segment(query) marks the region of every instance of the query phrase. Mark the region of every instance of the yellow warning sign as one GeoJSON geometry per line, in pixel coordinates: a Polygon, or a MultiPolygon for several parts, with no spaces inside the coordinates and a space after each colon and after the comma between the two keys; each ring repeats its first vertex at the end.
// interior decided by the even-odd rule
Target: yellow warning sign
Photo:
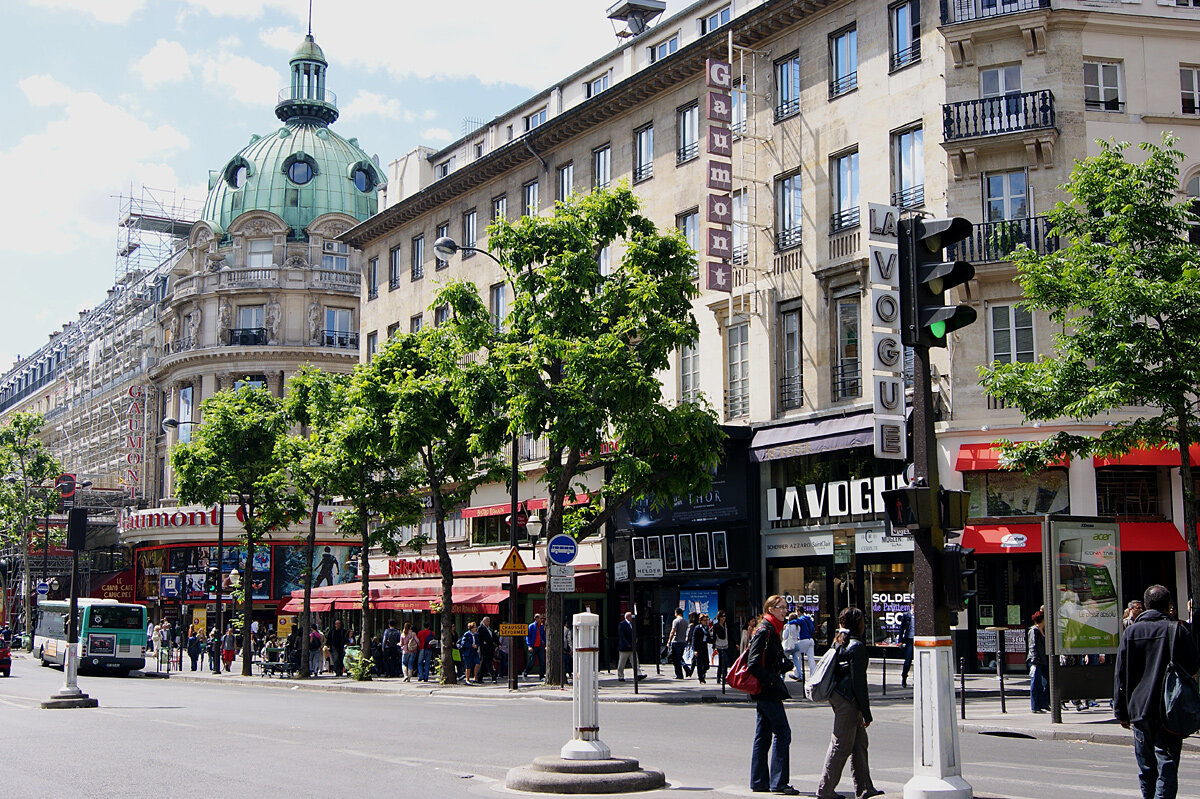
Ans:
{"type": "Polygon", "coordinates": [[[526,625],[522,624],[515,624],[501,623],[499,626],[499,636],[526,636],[528,631],[526,625]]]}
{"type": "Polygon", "coordinates": [[[522,559],[517,547],[512,547],[505,561],[500,570],[509,572],[526,571],[527,567],[522,559]]]}

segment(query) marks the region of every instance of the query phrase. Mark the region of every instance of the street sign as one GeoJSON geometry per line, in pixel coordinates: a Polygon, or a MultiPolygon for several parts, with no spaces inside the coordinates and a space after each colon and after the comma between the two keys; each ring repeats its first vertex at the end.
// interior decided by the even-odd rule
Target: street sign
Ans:
{"type": "Polygon", "coordinates": [[[500,570],[509,572],[526,571],[527,567],[520,554],[517,547],[512,547],[503,565],[500,570]]]}
{"type": "Polygon", "coordinates": [[[614,579],[619,582],[627,581],[629,578],[629,574],[628,561],[624,560],[619,560],[614,562],[614,579]]]}
{"type": "Polygon", "coordinates": [[[575,567],[572,565],[561,565],[552,563],[548,565],[548,574],[552,577],[573,577],[575,574],[575,567]]]}
{"type": "Polygon", "coordinates": [[[518,636],[523,637],[527,634],[528,630],[524,624],[518,624],[502,623],[498,625],[499,635],[503,637],[514,637],[518,636]]]}
{"type": "Polygon", "coordinates": [[[549,577],[549,584],[551,592],[573,593],[576,589],[575,576],[568,577],[549,577]]]}
{"type": "Polygon", "coordinates": [[[159,594],[160,598],[171,599],[178,599],[180,595],[180,575],[176,574],[160,574],[159,594]]]}
{"type": "Polygon", "coordinates": [[[48,583],[43,581],[39,581],[36,586],[36,591],[39,596],[47,596],[50,590],[50,587],[48,583]]]}
{"type": "Polygon", "coordinates": [[[660,558],[641,558],[635,560],[635,575],[636,579],[653,579],[662,578],[664,574],[663,560],[660,558]]]}
{"type": "Polygon", "coordinates": [[[575,558],[578,552],[578,545],[574,538],[565,534],[559,534],[550,539],[547,546],[547,552],[548,558],[551,563],[562,565],[570,564],[575,558]]]}

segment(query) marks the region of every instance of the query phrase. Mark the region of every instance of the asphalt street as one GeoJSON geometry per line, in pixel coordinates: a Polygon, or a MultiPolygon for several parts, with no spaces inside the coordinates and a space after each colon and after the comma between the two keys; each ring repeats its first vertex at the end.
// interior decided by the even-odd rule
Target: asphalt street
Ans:
{"type": "MultiPolygon", "coordinates": [[[[570,735],[571,703],[510,694],[502,687],[485,697],[448,690],[429,695],[372,695],[206,684],[144,678],[80,677],[81,687],[101,702],[96,710],[43,710],[37,705],[63,682],[60,670],[39,668],[33,659],[17,658],[9,679],[0,679],[0,797],[257,797],[492,797],[502,794],[505,771],[541,755],[555,754],[570,735]]],[[[635,758],[666,773],[670,788],[650,796],[753,796],[746,787],[754,718],[753,705],[606,703],[601,706],[601,736],[616,756],[635,758]]],[[[1006,738],[967,733],[962,736],[964,771],[978,798],[1051,799],[1066,796],[1139,797],[1132,749],[1126,746],[1006,738]]],[[[911,701],[894,699],[878,702],[870,731],[872,772],[878,786],[897,797],[911,772],[911,701]]],[[[792,782],[802,791],[815,792],[831,726],[829,707],[796,702],[788,710],[793,729],[792,782]]],[[[1200,755],[1185,754],[1180,797],[1200,799],[1200,755]]],[[[842,792],[852,791],[847,770],[842,792]]]]}

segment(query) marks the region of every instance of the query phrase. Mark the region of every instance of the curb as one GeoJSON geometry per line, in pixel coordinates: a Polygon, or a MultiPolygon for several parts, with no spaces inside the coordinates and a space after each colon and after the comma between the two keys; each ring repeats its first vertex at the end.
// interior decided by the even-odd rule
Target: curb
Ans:
{"type": "MultiPolygon", "coordinates": [[[[1132,747],[1133,741],[1132,733],[1123,730],[1119,732],[1091,731],[1084,729],[1072,729],[1073,725],[1065,725],[1060,729],[1051,729],[1007,726],[975,722],[960,722],[958,726],[959,731],[981,734],[994,734],[1002,736],[1027,737],[1042,740],[1072,741],[1132,747]]],[[[1200,752],[1200,741],[1192,740],[1185,740],[1182,745],[1183,751],[1200,752]]]]}

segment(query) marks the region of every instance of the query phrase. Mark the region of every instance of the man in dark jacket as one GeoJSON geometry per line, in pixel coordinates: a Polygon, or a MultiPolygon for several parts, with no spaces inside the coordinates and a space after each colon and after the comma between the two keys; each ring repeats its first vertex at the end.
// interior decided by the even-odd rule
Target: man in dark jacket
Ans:
{"type": "Polygon", "coordinates": [[[1192,637],[1167,615],[1171,605],[1171,593],[1162,585],[1153,585],[1146,589],[1143,599],[1145,610],[1122,636],[1116,659],[1114,695],[1114,714],[1124,728],[1133,728],[1135,754],[1139,768],[1139,779],[1144,799],[1172,799],[1176,796],[1182,738],[1162,728],[1163,682],[1173,646],[1174,663],[1186,673],[1193,675],[1200,669],[1200,661],[1192,637]]]}
{"type": "Polygon", "coordinates": [[[751,790],[757,792],[769,791],[782,795],[797,795],[798,791],[789,784],[791,731],[782,702],[790,697],[782,675],[794,666],[783,652],[781,634],[788,608],[786,599],[776,595],[768,598],[764,606],[764,614],[750,639],[747,655],[747,669],[760,682],[760,691],[756,695],[756,728],[752,750],[751,771],[751,790]],[[769,749],[770,753],[769,769],[767,759],[769,749]]]}
{"type": "Polygon", "coordinates": [[[340,619],[336,619],[333,627],[326,636],[326,642],[330,649],[333,670],[337,677],[343,676],[345,651],[348,641],[348,635],[340,619]]]}
{"type": "MultiPolygon", "coordinates": [[[[618,660],[617,669],[619,681],[625,681],[624,672],[626,664],[634,669],[633,654],[634,645],[633,638],[633,613],[627,611],[618,626],[618,660]]],[[[645,675],[635,672],[635,679],[642,679],[645,675]]]]}

